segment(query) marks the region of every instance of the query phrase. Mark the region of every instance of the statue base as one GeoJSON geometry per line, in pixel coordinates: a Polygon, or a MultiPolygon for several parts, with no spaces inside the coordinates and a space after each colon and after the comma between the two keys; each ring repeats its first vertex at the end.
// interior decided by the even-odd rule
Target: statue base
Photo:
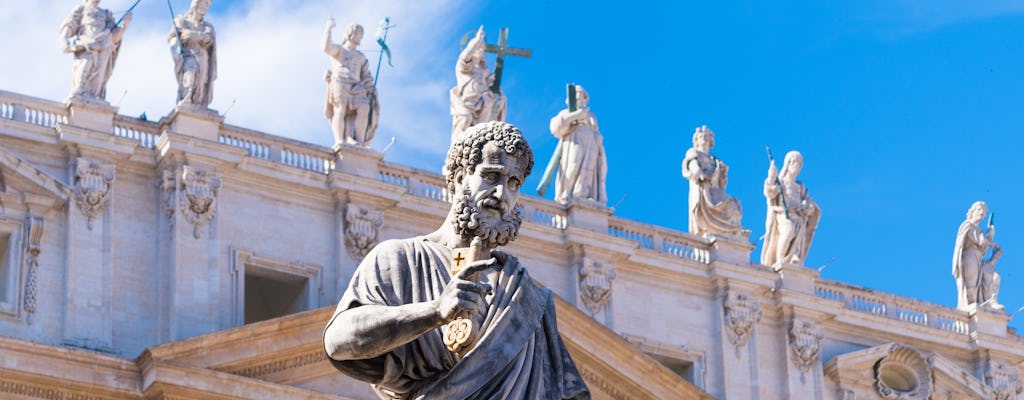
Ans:
{"type": "Polygon", "coordinates": [[[744,233],[739,235],[729,234],[706,234],[705,237],[709,239],[712,245],[711,254],[713,261],[721,261],[741,265],[745,265],[750,263],[750,255],[755,246],[754,244],[749,242],[747,238],[749,235],[750,231],[744,231],[744,233]]]}
{"type": "Polygon", "coordinates": [[[174,133],[203,139],[215,142],[219,141],[219,133],[220,127],[223,123],[224,117],[219,115],[217,111],[192,104],[179,104],[167,119],[168,130],[174,133]]]}
{"type": "Polygon", "coordinates": [[[112,106],[104,100],[80,97],[70,97],[65,104],[69,112],[67,124],[73,126],[99,132],[108,133],[113,133],[113,120],[119,109],[112,106]]]}
{"type": "Polygon", "coordinates": [[[975,338],[978,334],[982,334],[1000,337],[1008,337],[1007,326],[1011,316],[1002,311],[997,311],[983,306],[979,307],[976,305],[970,305],[966,310],[970,317],[970,335],[975,338]]]}
{"type": "Polygon", "coordinates": [[[771,267],[771,268],[780,275],[781,288],[785,290],[813,295],[815,292],[815,281],[819,276],[819,272],[815,269],[804,266],[800,264],[786,263],[779,263],[771,267]]]}
{"type": "Polygon", "coordinates": [[[379,165],[383,158],[384,154],[367,147],[337,143],[332,147],[336,156],[336,169],[345,173],[375,180],[378,178],[379,169],[379,165]]]}
{"type": "Polygon", "coordinates": [[[566,205],[568,213],[568,225],[574,227],[599,232],[607,232],[608,228],[608,217],[613,214],[614,210],[597,201],[586,199],[573,199],[566,205]]]}

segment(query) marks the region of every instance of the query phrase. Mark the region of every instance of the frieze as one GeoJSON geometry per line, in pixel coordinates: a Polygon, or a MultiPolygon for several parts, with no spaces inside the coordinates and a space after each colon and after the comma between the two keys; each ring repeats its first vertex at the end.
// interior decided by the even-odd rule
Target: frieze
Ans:
{"type": "Polygon", "coordinates": [[[326,361],[327,359],[325,353],[321,350],[310,353],[302,354],[296,357],[278,360],[262,364],[224,370],[222,372],[233,374],[250,378],[257,378],[282,372],[288,370],[326,361]]]}
{"type": "Polygon", "coordinates": [[[600,376],[588,369],[584,368],[578,366],[581,375],[587,382],[591,384],[590,387],[596,387],[616,400],[628,400],[632,398],[623,393],[610,383],[600,378],[600,376]]]}

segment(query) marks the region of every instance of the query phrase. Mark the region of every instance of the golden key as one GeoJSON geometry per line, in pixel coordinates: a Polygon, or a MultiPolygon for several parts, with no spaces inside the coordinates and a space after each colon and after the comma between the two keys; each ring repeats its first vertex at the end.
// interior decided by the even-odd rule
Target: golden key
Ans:
{"type": "MultiPolygon", "coordinates": [[[[454,320],[447,324],[443,338],[444,343],[449,350],[463,356],[473,344],[476,329],[475,324],[470,313],[464,311],[454,320]]],[[[488,254],[483,254],[480,238],[474,238],[470,246],[453,249],[450,275],[454,278],[462,269],[476,261],[487,258],[488,254]]],[[[478,273],[465,278],[472,281],[478,280],[478,273]]]]}

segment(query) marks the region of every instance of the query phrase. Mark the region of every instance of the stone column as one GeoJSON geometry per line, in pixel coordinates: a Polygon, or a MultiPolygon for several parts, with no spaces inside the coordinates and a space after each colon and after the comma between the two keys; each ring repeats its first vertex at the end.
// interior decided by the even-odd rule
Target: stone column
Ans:
{"type": "Polygon", "coordinates": [[[113,347],[112,328],[112,224],[111,216],[113,183],[115,178],[115,166],[83,158],[77,158],[72,165],[73,204],[68,211],[67,234],[67,252],[65,342],[74,346],[110,352],[113,347]]]}
{"type": "Polygon", "coordinates": [[[221,328],[219,315],[220,299],[219,245],[218,234],[218,193],[221,182],[220,174],[210,170],[185,165],[172,169],[165,170],[162,183],[164,220],[161,230],[165,236],[161,241],[163,247],[161,268],[164,272],[161,278],[161,342],[178,340],[215,331],[221,328]]]}

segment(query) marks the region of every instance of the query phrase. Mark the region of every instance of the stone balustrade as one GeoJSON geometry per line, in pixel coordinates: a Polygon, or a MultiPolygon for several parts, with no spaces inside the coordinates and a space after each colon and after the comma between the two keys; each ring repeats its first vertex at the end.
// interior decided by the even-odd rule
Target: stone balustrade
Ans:
{"type": "Polygon", "coordinates": [[[65,105],[61,103],[5,91],[0,91],[0,118],[8,119],[40,126],[49,127],[56,127],[58,123],[62,123],[66,122],[68,116],[68,112],[65,105]]]}
{"type": "Polygon", "coordinates": [[[929,327],[966,336],[969,332],[969,316],[964,312],[946,307],[921,301],[859,287],[822,279],[818,279],[815,286],[815,294],[821,299],[841,303],[843,308],[917,325],[929,327]]]}
{"type": "Polygon", "coordinates": [[[114,118],[113,134],[122,137],[137,140],[142,148],[153,148],[159,136],[160,127],[158,123],[140,120],[135,118],[119,115],[114,118]]]}
{"type": "Polygon", "coordinates": [[[711,262],[710,244],[706,239],[694,236],[687,233],[617,217],[609,217],[608,234],[617,237],[635,241],[639,249],[645,249],[707,264],[711,262]]]}

